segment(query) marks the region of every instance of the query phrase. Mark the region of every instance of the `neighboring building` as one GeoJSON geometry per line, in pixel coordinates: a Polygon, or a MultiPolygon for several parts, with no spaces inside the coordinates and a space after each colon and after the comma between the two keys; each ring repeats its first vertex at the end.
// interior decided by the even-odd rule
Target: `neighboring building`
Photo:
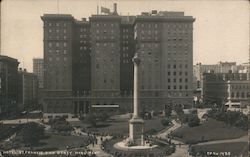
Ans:
{"type": "Polygon", "coordinates": [[[41,18],[44,22],[44,86],[45,96],[44,100],[46,112],[55,112],[86,113],[91,109],[110,106],[116,107],[119,106],[121,110],[132,110],[133,70],[133,66],[132,59],[135,53],[138,52],[141,59],[140,72],[141,103],[144,110],[163,110],[166,104],[181,104],[189,108],[192,106],[193,100],[192,92],[193,74],[193,23],[195,19],[190,16],[185,16],[183,12],[162,12],[152,11],[152,13],[143,13],[137,16],[121,16],[117,15],[116,5],[114,5],[114,12],[107,15],[92,15],[89,20],[83,19],[80,21],[75,20],[71,15],[46,14],[41,18]]]}
{"type": "Polygon", "coordinates": [[[17,73],[18,65],[19,63],[17,59],[12,58],[5,56],[1,56],[0,54],[0,117],[9,116],[15,115],[17,111],[17,107],[18,93],[17,89],[18,89],[17,73]]]}
{"type": "Polygon", "coordinates": [[[238,72],[241,73],[250,73],[250,63],[248,62],[249,63],[244,63],[240,65],[238,65],[238,72]]]}
{"type": "Polygon", "coordinates": [[[238,66],[237,68],[236,62],[219,62],[218,64],[204,65],[200,64],[202,63],[197,63],[197,64],[193,66],[193,76],[196,81],[196,85],[198,89],[199,88],[201,87],[201,80],[203,73],[207,73],[211,71],[211,72],[218,73],[228,73],[230,71],[234,73],[236,73],[238,70],[238,66]]]}
{"type": "Polygon", "coordinates": [[[220,104],[226,104],[226,102],[230,101],[235,102],[239,102],[243,104],[245,104],[249,103],[250,97],[250,81],[247,73],[234,73],[231,72],[227,73],[204,73],[203,76],[202,83],[203,81],[202,88],[202,94],[204,103],[208,105],[215,104],[213,103],[220,104]]]}
{"type": "Polygon", "coordinates": [[[37,76],[38,80],[38,91],[37,95],[38,105],[37,109],[42,110],[43,108],[42,103],[43,105],[43,97],[44,97],[43,95],[44,91],[43,93],[44,83],[44,59],[42,58],[34,58],[33,61],[33,73],[37,76]]]}
{"type": "Polygon", "coordinates": [[[44,71],[43,64],[44,66],[43,59],[41,58],[34,58],[33,61],[33,72],[36,76],[37,74],[38,82],[39,87],[38,85],[38,87],[41,89],[43,89],[44,85],[44,71]]]}
{"type": "Polygon", "coordinates": [[[184,12],[160,12],[154,11],[153,14],[144,13],[136,17],[135,26],[135,35],[138,51],[142,60],[140,67],[142,97],[145,97],[145,102],[141,102],[147,104],[147,108],[153,104],[162,104],[164,108],[164,104],[180,104],[184,105],[188,108],[192,107],[193,99],[193,73],[193,25],[194,19],[190,16],[184,16],[184,12]],[[151,101],[148,101],[148,97],[152,97],[151,101]]]}
{"type": "Polygon", "coordinates": [[[38,101],[38,80],[36,75],[32,73],[27,72],[26,69],[22,70],[21,67],[18,72],[18,108],[20,112],[25,111],[29,111],[37,109],[38,101]]]}
{"type": "Polygon", "coordinates": [[[70,15],[61,15],[57,14],[55,15],[47,14],[42,17],[42,19],[44,22],[44,99],[45,103],[44,108],[45,112],[68,112],[73,113],[73,104],[72,100],[66,98],[68,97],[72,97],[72,61],[73,45],[74,37],[73,39],[74,31],[73,33],[74,27],[74,18],[70,15]]]}

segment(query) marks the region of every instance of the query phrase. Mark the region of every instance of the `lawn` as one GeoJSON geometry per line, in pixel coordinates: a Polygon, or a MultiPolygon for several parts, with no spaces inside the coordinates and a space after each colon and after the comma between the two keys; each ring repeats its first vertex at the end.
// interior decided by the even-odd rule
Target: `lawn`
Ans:
{"type": "Polygon", "coordinates": [[[44,135],[48,137],[39,141],[40,144],[38,146],[34,147],[34,149],[39,150],[59,150],[66,149],[66,146],[70,146],[70,148],[79,147],[84,147],[86,145],[89,138],[86,136],[87,137],[82,137],[69,135],[65,136],[58,134],[51,133],[47,133],[44,135]]]}
{"type": "Polygon", "coordinates": [[[12,135],[17,132],[22,128],[22,124],[0,124],[0,141],[3,140],[7,139],[8,138],[12,135]]]}
{"type": "MultiPolygon", "coordinates": [[[[110,120],[106,122],[98,122],[98,126],[89,128],[89,131],[91,131],[99,133],[106,133],[114,135],[114,134],[127,135],[128,135],[128,127],[129,125],[128,118],[122,118],[124,119],[118,118],[120,119],[116,119],[110,120]]],[[[145,131],[148,132],[152,132],[159,131],[165,128],[161,123],[161,119],[163,118],[154,117],[154,118],[149,120],[145,120],[145,131]]],[[[71,125],[75,126],[84,127],[89,126],[80,122],[70,122],[71,125]]]]}
{"type": "MultiPolygon", "coordinates": [[[[101,133],[119,134],[124,135],[128,135],[129,123],[127,119],[123,120],[115,120],[102,125],[96,128],[91,128],[92,131],[95,131],[101,133]]],[[[163,129],[164,129],[164,127],[161,123],[161,118],[152,118],[154,119],[146,120],[145,121],[145,130],[146,132],[151,131],[149,132],[159,131],[163,129]]]]}
{"type": "MultiPolygon", "coordinates": [[[[218,153],[222,156],[223,152],[228,152],[231,154],[227,156],[240,156],[240,155],[247,156],[248,154],[248,143],[246,142],[237,142],[233,143],[229,143],[231,144],[226,143],[216,144],[209,145],[197,146],[192,146],[192,152],[199,153],[197,152],[201,153],[202,152],[206,154],[211,153],[211,152],[218,153]]],[[[228,155],[224,155],[226,156],[228,155]]]]}
{"type": "Polygon", "coordinates": [[[247,135],[247,131],[244,131],[240,129],[233,127],[228,126],[224,123],[213,119],[209,119],[209,120],[202,124],[202,125],[195,127],[189,127],[185,125],[176,130],[172,135],[177,138],[186,143],[192,143],[190,144],[204,141],[203,142],[207,141],[218,140],[229,139],[238,138],[242,136],[247,135]]]}

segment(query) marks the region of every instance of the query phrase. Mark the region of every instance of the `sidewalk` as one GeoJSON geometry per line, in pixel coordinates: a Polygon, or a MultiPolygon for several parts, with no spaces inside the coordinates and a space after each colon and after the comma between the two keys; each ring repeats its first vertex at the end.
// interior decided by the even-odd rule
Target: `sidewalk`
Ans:
{"type": "MultiPolygon", "coordinates": [[[[189,149],[187,144],[186,146],[183,142],[176,140],[173,139],[170,141],[176,145],[176,151],[172,154],[168,156],[171,157],[193,157],[189,155],[188,149],[189,149]],[[177,144],[181,144],[180,146],[177,144]]],[[[172,120],[172,122],[173,126],[168,129],[164,132],[162,132],[156,135],[156,137],[160,138],[165,139],[167,138],[167,134],[168,135],[177,129],[182,125],[174,120],[172,120]]]]}
{"type": "Polygon", "coordinates": [[[197,145],[206,145],[215,144],[226,143],[241,142],[248,142],[248,135],[244,136],[241,137],[236,139],[231,139],[221,140],[217,140],[206,142],[204,142],[196,144],[197,145]]]}
{"type": "MultiPolygon", "coordinates": [[[[101,149],[101,142],[102,144],[101,140],[101,136],[96,136],[97,140],[97,144],[94,144],[94,147],[93,144],[88,145],[88,149],[92,150],[96,155],[98,157],[113,157],[112,155],[108,154],[101,149]]],[[[103,137],[102,136],[103,140],[112,138],[109,136],[105,136],[107,137],[103,137]]]]}

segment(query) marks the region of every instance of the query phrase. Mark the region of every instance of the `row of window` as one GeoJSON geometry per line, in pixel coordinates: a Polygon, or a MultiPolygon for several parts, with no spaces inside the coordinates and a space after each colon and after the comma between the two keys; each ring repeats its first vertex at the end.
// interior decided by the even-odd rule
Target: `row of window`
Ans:
{"type": "Polygon", "coordinates": [[[50,53],[54,53],[55,51],[58,55],[60,53],[67,54],[67,50],[65,49],[61,50],[57,49],[55,50],[49,49],[48,52],[50,53]]]}
{"type": "Polygon", "coordinates": [[[86,38],[88,36],[86,34],[82,34],[81,33],[80,38],[86,38]]]}
{"type": "Polygon", "coordinates": [[[52,43],[54,42],[49,42],[49,47],[55,46],[58,47],[62,46],[67,47],[67,43],[66,42],[60,43],[62,42],[58,43],[60,42],[52,43]]]}
{"type": "Polygon", "coordinates": [[[61,26],[66,27],[67,25],[67,23],[65,22],[45,22],[45,25],[49,24],[47,25],[50,26],[55,26],[60,27],[61,26]]]}
{"type": "Polygon", "coordinates": [[[147,48],[145,47],[149,48],[153,47],[151,48],[155,47],[155,48],[159,47],[159,44],[155,43],[150,43],[152,44],[149,43],[145,44],[144,43],[140,44],[141,49],[142,48],[147,48]]]}
{"type": "Polygon", "coordinates": [[[250,92],[243,92],[239,93],[241,92],[235,92],[237,93],[232,92],[231,94],[231,98],[250,98],[250,92]]]}
{"type": "MultiPolygon", "coordinates": [[[[176,83],[177,79],[174,78],[172,81],[175,83],[176,83]]],[[[181,78],[179,78],[179,82],[182,82],[184,80],[181,78]]],[[[188,78],[185,78],[185,82],[187,83],[188,82],[188,78]]],[[[168,79],[169,84],[171,81],[171,79],[168,79]]]]}
{"type": "MultiPolygon", "coordinates": [[[[163,26],[167,28],[176,29],[176,30],[181,29],[192,28],[192,25],[190,24],[182,24],[178,23],[174,24],[168,23],[164,23],[163,26]]],[[[139,27],[143,27],[146,28],[144,27],[151,28],[159,28],[157,27],[161,24],[153,23],[139,23],[135,25],[137,26],[135,27],[141,26],[139,27]]]]}
{"type": "Polygon", "coordinates": [[[50,36],[47,38],[51,39],[55,39],[59,40],[60,39],[65,39],[63,40],[67,39],[67,36],[63,35],[58,35],[54,36],[50,36]]]}
{"type": "Polygon", "coordinates": [[[86,32],[88,30],[86,28],[82,28],[81,27],[80,32],[86,32]]]}
{"type": "Polygon", "coordinates": [[[96,36],[92,39],[100,40],[104,40],[109,39],[114,40],[116,38],[113,36],[107,36],[109,37],[105,36],[96,36]]]}
{"type": "Polygon", "coordinates": [[[67,61],[67,57],[62,57],[64,58],[58,57],[57,57],[54,59],[51,57],[50,56],[48,60],[52,62],[52,61],[56,60],[54,61],[61,61],[59,60],[67,61]]]}
{"type": "Polygon", "coordinates": [[[175,89],[173,90],[178,89],[176,88],[180,89],[180,90],[185,89],[187,90],[188,89],[188,85],[183,86],[181,85],[180,84],[179,88],[177,88],[179,87],[175,85],[173,86],[168,85],[168,89],[175,89]]]}
{"type": "Polygon", "coordinates": [[[105,26],[104,27],[108,26],[106,27],[111,27],[118,26],[118,23],[105,23],[102,22],[98,23],[92,23],[93,26],[101,27],[105,26]]]}
{"type": "Polygon", "coordinates": [[[234,89],[249,89],[249,86],[247,85],[231,85],[231,88],[234,89]]]}
{"type": "Polygon", "coordinates": [[[152,24],[154,23],[139,23],[135,26],[138,27],[136,26],[145,27],[152,28],[150,27],[158,28],[158,24],[156,23],[152,24]]]}
{"type": "Polygon", "coordinates": [[[157,30],[153,31],[149,30],[147,32],[145,31],[144,33],[144,30],[141,30],[140,33],[142,34],[146,34],[150,35],[153,34],[157,35],[158,33],[158,31],[157,30]]]}
{"type": "Polygon", "coordinates": [[[123,29],[122,32],[125,33],[129,31],[128,29],[123,29]]]}
{"type": "MultiPolygon", "coordinates": [[[[168,64],[167,68],[168,67],[169,70],[171,68],[176,69],[177,67],[178,66],[176,64],[170,65],[172,64],[168,64]]],[[[181,68],[183,67],[183,64],[179,64],[179,66],[178,67],[181,68]]],[[[187,68],[188,68],[188,64],[185,64],[184,67],[187,68]]]]}
{"type": "MultiPolygon", "coordinates": [[[[188,89],[188,85],[182,86],[183,85],[177,86],[176,85],[172,86],[168,85],[167,88],[171,90],[172,89],[176,90],[177,89],[181,90],[186,89],[187,90],[188,89]]],[[[145,85],[141,85],[141,89],[152,89],[152,87],[150,84],[146,86],[145,85]]],[[[156,85],[155,84],[154,89],[157,89],[161,86],[156,85]]]]}
{"type": "Polygon", "coordinates": [[[102,44],[97,42],[96,45],[97,47],[102,46],[109,46],[114,47],[115,44],[113,42],[109,43],[102,43],[102,44]]]}
{"type": "MultiPolygon", "coordinates": [[[[172,75],[176,76],[178,74],[176,73],[178,72],[174,71],[171,73],[170,71],[167,73],[169,77],[172,73],[172,75]]],[[[179,73],[180,77],[183,73],[181,70],[179,73]]],[[[188,74],[187,70],[185,73],[184,71],[185,76],[189,75],[188,74]]]]}
{"type": "Polygon", "coordinates": [[[66,34],[67,32],[67,30],[65,29],[58,29],[52,30],[54,29],[49,29],[49,33],[55,32],[58,33],[62,33],[66,34]]]}
{"type": "Polygon", "coordinates": [[[122,63],[131,63],[132,61],[128,59],[124,59],[123,58],[122,63]]]}
{"type": "Polygon", "coordinates": [[[141,36],[139,37],[138,38],[138,39],[143,40],[159,40],[159,37],[155,36],[157,37],[153,37],[147,36],[149,37],[141,36]]]}

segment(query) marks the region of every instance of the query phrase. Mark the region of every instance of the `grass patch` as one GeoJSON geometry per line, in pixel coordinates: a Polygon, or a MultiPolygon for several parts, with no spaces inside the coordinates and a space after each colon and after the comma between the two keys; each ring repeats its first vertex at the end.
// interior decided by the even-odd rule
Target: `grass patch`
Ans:
{"type": "Polygon", "coordinates": [[[15,133],[21,130],[23,125],[21,124],[0,124],[0,141],[3,140],[7,139],[8,138],[15,133]]]}
{"type": "Polygon", "coordinates": [[[47,133],[44,135],[48,137],[47,138],[40,140],[41,145],[34,148],[34,149],[38,150],[42,150],[45,149],[45,150],[54,148],[56,150],[66,149],[67,146],[71,147],[69,148],[79,147],[83,147],[87,145],[91,142],[91,138],[86,136],[87,137],[82,137],[69,135],[65,136],[59,134],[47,133]]]}
{"type": "MultiPolygon", "coordinates": [[[[88,127],[88,131],[97,132],[97,133],[115,135],[128,135],[129,125],[129,119],[127,118],[123,118],[125,119],[113,120],[109,120],[105,122],[99,122],[97,126],[95,127],[89,127],[89,125],[83,124],[79,124],[82,122],[75,122],[71,123],[72,126],[85,127],[85,128],[88,127]]],[[[161,123],[162,118],[157,118],[158,117],[149,120],[145,120],[145,131],[149,133],[149,132],[151,133],[159,131],[165,128],[161,123]]]]}
{"type": "Polygon", "coordinates": [[[83,148],[92,142],[93,138],[88,136],[82,137],[69,135],[65,136],[59,134],[51,133],[45,133],[45,137],[43,139],[39,140],[39,142],[35,144],[32,144],[32,146],[25,146],[23,142],[15,138],[12,145],[11,142],[5,143],[5,145],[4,150],[8,150],[12,148],[13,148],[13,143],[16,149],[29,150],[48,151],[61,150],[65,150],[67,147],[67,145],[69,149],[74,148],[83,148]]]}
{"type": "Polygon", "coordinates": [[[236,142],[234,143],[229,143],[231,144],[226,143],[216,144],[207,145],[197,146],[192,146],[191,151],[192,149],[193,154],[199,153],[200,154],[209,155],[206,153],[212,152],[219,153],[221,156],[223,152],[228,152],[231,154],[228,156],[241,156],[239,155],[247,156],[248,154],[248,143],[246,142],[236,142]]]}
{"type": "Polygon", "coordinates": [[[231,127],[222,122],[212,119],[210,119],[201,125],[196,127],[192,127],[192,128],[187,126],[183,126],[176,130],[172,135],[177,138],[186,143],[193,144],[200,142],[204,142],[208,141],[217,140],[230,139],[242,137],[242,136],[247,135],[247,131],[244,131],[235,127],[231,127]]]}

